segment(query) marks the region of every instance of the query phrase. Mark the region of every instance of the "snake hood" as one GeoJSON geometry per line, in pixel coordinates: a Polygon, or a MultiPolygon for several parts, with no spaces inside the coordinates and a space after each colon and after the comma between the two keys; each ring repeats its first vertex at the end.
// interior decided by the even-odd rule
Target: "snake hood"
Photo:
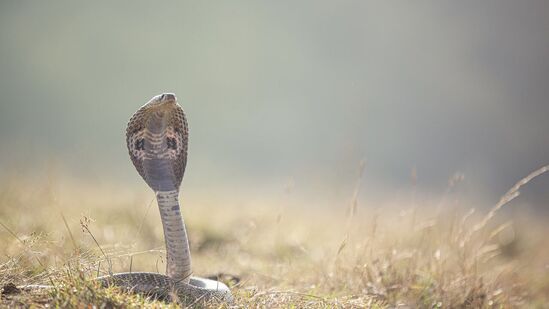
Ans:
{"type": "Polygon", "coordinates": [[[154,97],[144,105],[131,117],[126,130],[126,140],[129,154],[134,165],[138,172],[149,186],[155,191],[165,191],[178,190],[184,174],[187,159],[188,131],[187,121],[183,110],[177,102],[176,96],[171,93],[165,93],[154,97]]]}

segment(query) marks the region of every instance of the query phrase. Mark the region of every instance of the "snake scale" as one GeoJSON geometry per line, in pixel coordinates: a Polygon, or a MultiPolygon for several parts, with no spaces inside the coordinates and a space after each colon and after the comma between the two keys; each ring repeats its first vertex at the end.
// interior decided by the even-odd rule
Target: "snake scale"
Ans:
{"type": "Polygon", "coordinates": [[[184,303],[200,301],[219,301],[232,302],[232,296],[228,287],[221,282],[192,276],[190,250],[184,222],[181,213],[179,201],[179,189],[185,170],[187,158],[188,126],[184,112],[177,102],[176,96],[171,93],[165,93],[154,97],[144,105],[131,117],[126,130],[126,141],[131,160],[136,169],[151,189],[155,192],[163,227],[167,256],[166,275],[147,272],[137,272],[117,273],[95,278],[104,286],[115,285],[128,290],[166,300],[178,300],[184,303]]]}

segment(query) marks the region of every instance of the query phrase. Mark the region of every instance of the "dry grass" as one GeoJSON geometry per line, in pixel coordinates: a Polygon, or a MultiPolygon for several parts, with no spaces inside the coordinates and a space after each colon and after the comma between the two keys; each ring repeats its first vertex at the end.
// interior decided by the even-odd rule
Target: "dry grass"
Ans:
{"type": "MultiPolygon", "coordinates": [[[[236,298],[235,304],[226,307],[343,308],[475,308],[546,307],[549,300],[549,241],[545,239],[548,229],[531,217],[526,225],[498,219],[497,212],[507,203],[518,196],[518,190],[531,179],[547,171],[546,167],[527,177],[513,188],[486,215],[471,213],[467,209],[437,208],[404,206],[399,210],[367,211],[359,207],[355,193],[348,209],[340,210],[284,207],[263,205],[226,205],[219,207],[204,205],[199,200],[189,201],[183,207],[190,234],[195,274],[203,276],[216,275],[231,285],[236,298]]],[[[152,193],[76,184],[60,181],[29,182],[12,177],[0,185],[0,252],[0,283],[5,287],[0,304],[4,306],[23,306],[85,307],[94,303],[98,308],[178,306],[158,302],[111,288],[101,288],[90,278],[113,271],[141,270],[164,272],[162,231],[155,204],[151,205],[152,193]],[[9,290],[9,283],[20,285],[30,283],[54,284],[55,288],[41,293],[16,293],[9,290]]]]}

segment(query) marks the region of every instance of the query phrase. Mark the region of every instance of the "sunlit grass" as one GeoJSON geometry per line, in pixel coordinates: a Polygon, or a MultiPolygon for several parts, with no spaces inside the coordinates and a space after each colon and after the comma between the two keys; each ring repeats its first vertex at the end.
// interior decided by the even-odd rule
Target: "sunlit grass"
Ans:
{"type": "MultiPolygon", "coordinates": [[[[397,209],[377,207],[373,210],[359,208],[355,195],[347,208],[281,207],[268,202],[260,205],[235,205],[228,203],[217,206],[202,205],[199,201],[190,201],[183,210],[190,235],[194,273],[200,276],[217,276],[230,285],[235,297],[235,303],[224,306],[304,308],[361,307],[381,308],[405,306],[425,308],[534,307],[543,308],[549,300],[549,241],[545,236],[549,230],[532,217],[527,226],[498,217],[498,211],[517,195],[520,185],[527,184],[528,178],[512,189],[491,210],[470,212],[471,207],[459,208],[422,206],[419,200],[397,209]]],[[[92,278],[113,271],[165,271],[162,229],[152,194],[120,188],[78,185],[58,179],[35,183],[15,178],[5,180],[0,190],[0,244],[0,282],[5,290],[0,304],[7,306],[28,306],[81,307],[92,303],[100,307],[175,306],[111,288],[101,288],[92,278]],[[52,289],[29,292],[10,289],[10,285],[41,284],[54,285],[52,289]]],[[[541,168],[532,178],[546,171],[541,168]]]]}

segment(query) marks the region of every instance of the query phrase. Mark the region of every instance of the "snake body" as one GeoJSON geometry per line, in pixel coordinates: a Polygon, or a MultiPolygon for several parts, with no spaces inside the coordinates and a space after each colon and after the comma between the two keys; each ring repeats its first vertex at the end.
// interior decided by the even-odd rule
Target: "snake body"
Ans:
{"type": "MultiPolygon", "coordinates": [[[[103,286],[115,285],[134,292],[150,295],[161,299],[172,300],[177,299],[184,302],[195,302],[199,300],[205,300],[232,301],[232,296],[228,287],[221,282],[192,276],[190,250],[186,231],[179,204],[179,189],[184,173],[187,159],[188,127],[185,115],[174,94],[166,93],[154,97],[134,114],[129,121],[126,132],[126,140],[129,153],[132,162],[138,172],[149,186],[155,192],[163,227],[167,256],[166,275],[147,272],[133,272],[112,274],[96,278],[103,286]]],[[[31,288],[36,286],[26,286],[31,288]]]]}

